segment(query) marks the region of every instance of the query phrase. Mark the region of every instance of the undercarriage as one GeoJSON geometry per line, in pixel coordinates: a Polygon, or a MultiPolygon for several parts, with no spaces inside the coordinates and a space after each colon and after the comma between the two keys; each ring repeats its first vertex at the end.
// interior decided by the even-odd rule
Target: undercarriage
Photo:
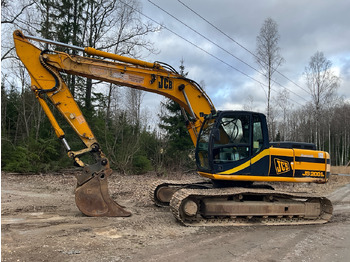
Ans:
{"type": "Polygon", "coordinates": [[[266,189],[266,185],[249,187],[239,187],[215,188],[211,182],[202,180],[197,182],[169,181],[160,182],[154,185],[151,191],[151,196],[156,205],[161,206],[165,206],[169,205],[172,212],[178,221],[187,226],[238,226],[261,225],[289,225],[312,224],[322,224],[328,222],[332,216],[333,207],[331,201],[327,198],[306,193],[290,193],[282,192],[271,189],[266,189]]]}

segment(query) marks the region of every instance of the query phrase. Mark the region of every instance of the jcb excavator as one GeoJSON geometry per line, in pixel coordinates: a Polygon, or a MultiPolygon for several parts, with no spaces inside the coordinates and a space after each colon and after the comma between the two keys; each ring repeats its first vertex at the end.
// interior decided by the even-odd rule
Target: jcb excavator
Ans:
{"type": "Polygon", "coordinates": [[[177,102],[183,110],[188,131],[196,149],[195,154],[198,174],[203,178],[199,181],[163,181],[155,183],[151,191],[151,196],[156,205],[161,206],[169,205],[176,218],[185,225],[240,225],[263,224],[281,225],[300,224],[315,224],[328,222],[332,215],[332,204],[327,198],[305,193],[291,193],[277,191],[265,183],[258,184],[253,182],[288,182],[327,183],[330,173],[330,158],[327,152],[317,151],[313,144],[291,142],[269,143],[266,119],[262,113],[242,111],[217,111],[208,96],[196,82],[182,76],[168,64],[157,62],[151,63],[102,51],[89,47],[84,48],[26,35],[18,30],[13,33],[17,55],[27,69],[31,78],[31,88],[50,121],[58,138],[62,141],[71,159],[84,170],[76,176],[78,185],[75,191],[76,206],[87,216],[117,216],[124,217],[132,215],[109,196],[107,179],[112,173],[108,159],[102,151],[86,120],[61,76],[61,72],[104,81],[160,94],[177,102]],[[77,151],[73,151],[46,101],[51,101],[65,119],[73,128],[86,147],[77,151]],[[71,55],[65,52],[41,50],[29,41],[39,41],[80,51],[89,56],[71,55]],[[93,154],[96,163],[88,165],[80,157],[85,154],[93,154]]]}

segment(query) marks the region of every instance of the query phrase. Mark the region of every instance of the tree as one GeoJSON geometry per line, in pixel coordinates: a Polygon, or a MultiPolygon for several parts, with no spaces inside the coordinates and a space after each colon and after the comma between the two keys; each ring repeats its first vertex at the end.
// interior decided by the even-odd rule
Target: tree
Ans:
{"type": "MultiPolygon", "coordinates": [[[[166,138],[168,142],[166,153],[166,159],[170,167],[171,166],[176,166],[176,167],[185,165],[189,162],[188,155],[190,154],[190,150],[193,148],[193,144],[185,124],[185,119],[183,114],[186,113],[180,106],[180,105],[172,100],[168,99],[161,105],[162,109],[161,112],[163,113],[159,115],[160,121],[159,127],[166,131],[166,138]]],[[[185,77],[187,76],[188,72],[185,72],[184,60],[182,59],[180,62],[180,74],[185,77]]]]}
{"type": "MultiPolygon", "coordinates": [[[[53,39],[56,34],[54,30],[54,25],[53,21],[55,20],[55,15],[54,8],[55,4],[54,4],[53,0],[40,0],[38,6],[40,9],[42,21],[41,23],[41,27],[39,31],[44,38],[49,39],[53,39]]],[[[48,44],[46,44],[46,48],[48,48],[48,44]]]]}
{"type": "MultiPolygon", "coordinates": [[[[84,12],[85,15],[82,33],[82,41],[85,46],[89,46],[98,49],[133,57],[138,57],[138,51],[142,48],[154,53],[153,44],[148,40],[146,40],[145,36],[150,33],[159,30],[159,28],[154,27],[152,23],[144,22],[141,18],[138,11],[141,7],[137,0],[132,0],[127,3],[115,0],[88,0],[84,12]]],[[[85,91],[85,107],[90,111],[92,107],[92,97],[93,83],[91,79],[87,79],[85,91]]]]}
{"type": "Polygon", "coordinates": [[[9,2],[5,0],[2,0],[1,3],[2,13],[1,24],[11,24],[15,23],[18,18],[24,13],[26,9],[33,5],[34,5],[35,2],[34,1],[24,2],[20,8],[14,9],[9,2]]]}
{"type": "MultiPolygon", "coordinates": [[[[65,151],[54,135],[53,129],[48,121],[30,89],[30,78],[15,54],[11,35],[14,29],[21,29],[25,34],[38,36],[79,46],[90,46],[106,51],[134,57],[139,56],[141,50],[154,51],[153,43],[146,38],[147,34],[160,29],[149,22],[145,22],[139,13],[141,6],[138,0],[131,0],[126,3],[115,0],[25,0],[21,1],[2,1],[2,35],[6,42],[2,41],[3,58],[2,69],[2,142],[3,152],[9,152],[2,155],[2,162],[7,170],[30,171],[47,170],[54,166],[61,166],[61,160],[67,160],[66,164],[70,164],[65,151]]],[[[108,155],[112,156],[111,161],[113,165],[126,172],[133,169],[131,165],[137,165],[138,172],[148,170],[152,158],[150,150],[143,152],[144,148],[149,148],[147,144],[151,137],[154,144],[158,137],[148,134],[145,128],[136,125],[140,117],[140,104],[141,96],[137,96],[133,103],[136,110],[136,119],[127,119],[127,110],[116,104],[117,85],[105,85],[110,88],[109,96],[103,96],[103,91],[93,92],[97,84],[100,90],[102,85],[98,80],[89,84],[91,88],[86,89],[87,82],[85,78],[62,74],[65,81],[73,92],[78,103],[83,106],[84,113],[87,117],[91,128],[108,155]],[[116,118],[118,126],[112,124],[116,118]]],[[[62,118],[60,114],[52,110],[65,133],[70,145],[73,149],[81,147],[81,142],[75,135],[74,131],[62,118]]],[[[67,50],[61,47],[48,47],[75,55],[74,50],[67,50]]],[[[125,96],[125,92],[121,92],[120,96],[125,96]]],[[[44,49],[43,44],[37,43],[44,49]]]]}
{"type": "Polygon", "coordinates": [[[335,75],[332,69],[332,64],[330,60],[327,60],[322,52],[317,51],[310,59],[308,66],[305,69],[305,75],[307,86],[309,90],[311,95],[315,119],[315,136],[314,141],[317,147],[321,145],[319,138],[319,128],[320,114],[321,110],[330,100],[334,94],[339,85],[339,77],[335,75]]]}
{"type": "Polygon", "coordinates": [[[291,105],[289,102],[289,94],[288,90],[284,88],[283,90],[279,90],[278,94],[277,95],[273,101],[276,107],[276,117],[282,119],[280,123],[278,125],[278,132],[280,135],[278,140],[276,137],[276,141],[281,141],[280,139],[284,140],[289,137],[288,132],[290,129],[287,124],[288,114],[291,107],[291,105]]]}
{"type": "MultiPolygon", "coordinates": [[[[83,23],[84,17],[84,9],[86,5],[86,1],[80,0],[60,0],[55,7],[57,10],[55,28],[57,40],[60,42],[71,44],[77,46],[84,46],[81,40],[83,23]]],[[[66,75],[65,80],[74,98],[75,96],[75,91],[81,86],[85,84],[85,80],[80,77],[72,75],[66,75]]],[[[69,50],[64,50],[64,51],[73,55],[78,54],[76,50],[69,50]]],[[[57,48],[59,51],[60,47],[57,48]]]]}
{"type": "Polygon", "coordinates": [[[278,33],[278,26],[276,22],[271,18],[267,18],[264,22],[256,39],[257,40],[256,57],[255,55],[256,61],[260,67],[263,71],[263,73],[267,79],[268,83],[267,106],[267,117],[268,125],[271,126],[271,104],[270,106],[271,96],[272,78],[277,69],[284,61],[280,54],[280,49],[278,46],[278,44],[280,37],[278,33]]]}
{"type": "Polygon", "coordinates": [[[34,0],[10,1],[6,0],[2,0],[1,3],[1,48],[2,54],[1,58],[2,64],[2,68],[4,67],[3,62],[7,59],[11,60],[16,57],[14,50],[13,41],[11,35],[14,29],[23,28],[29,27],[31,24],[27,15],[30,9],[33,9],[35,2],[34,0]]]}
{"type": "Polygon", "coordinates": [[[132,125],[139,126],[140,126],[141,110],[141,104],[144,93],[140,90],[135,89],[131,88],[128,88],[126,94],[127,92],[126,101],[126,107],[128,111],[128,117],[129,121],[132,125]]]}
{"type": "Polygon", "coordinates": [[[246,102],[243,106],[243,109],[247,111],[253,111],[254,105],[254,99],[253,95],[249,94],[247,97],[246,102]]]}

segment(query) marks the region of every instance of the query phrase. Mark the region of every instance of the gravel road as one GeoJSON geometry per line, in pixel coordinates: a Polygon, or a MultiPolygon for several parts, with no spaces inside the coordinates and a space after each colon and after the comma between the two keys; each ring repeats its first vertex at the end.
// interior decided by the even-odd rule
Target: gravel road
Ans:
{"type": "MultiPolygon", "coordinates": [[[[350,176],[332,175],[330,182],[324,185],[304,184],[292,185],[278,184],[272,185],[280,190],[313,192],[329,196],[334,206],[334,215],[330,222],[324,225],[300,226],[260,226],[238,227],[185,227],[176,222],[168,208],[156,208],[148,198],[148,189],[153,182],[160,178],[153,174],[138,176],[125,176],[114,174],[110,179],[109,187],[112,197],[134,214],[128,218],[94,218],[83,216],[76,207],[74,201],[74,189],[76,181],[71,173],[36,175],[26,175],[2,173],[1,182],[1,200],[2,206],[1,215],[1,261],[85,261],[189,261],[271,261],[350,261],[350,176]]],[[[165,179],[183,179],[184,175],[165,177],[165,179]]],[[[190,177],[195,175],[186,175],[186,179],[190,177]]]]}

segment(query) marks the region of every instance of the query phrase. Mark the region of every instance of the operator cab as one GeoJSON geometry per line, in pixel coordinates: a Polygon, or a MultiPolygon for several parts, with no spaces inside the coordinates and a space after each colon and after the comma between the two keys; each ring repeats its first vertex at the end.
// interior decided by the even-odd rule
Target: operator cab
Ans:
{"type": "Polygon", "coordinates": [[[265,115],[259,113],[244,111],[219,111],[214,114],[207,115],[199,133],[196,150],[196,160],[198,172],[200,171],[214,174],[232,169],[243,164],[248,166],[235,174],[244,174],[248,175],[251,173],[250,164],[250,159],[256,155],[264,149],[269,147],[268,134],[265,115]]]}

